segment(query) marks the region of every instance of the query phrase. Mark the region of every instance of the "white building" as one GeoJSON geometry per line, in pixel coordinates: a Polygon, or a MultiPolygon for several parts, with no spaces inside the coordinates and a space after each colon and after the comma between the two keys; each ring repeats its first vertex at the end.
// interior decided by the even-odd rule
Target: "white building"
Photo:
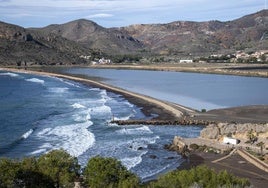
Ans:
{"type": "Polygon", "coordinates": [[[223,138],[223,142],[224,144],[228,144],[237,145],[239,142],[239,140],[234,138],[226,137],[223,138]]]}
{"type": "Polygon", "coordinates": [[[183,63],[193,63],[193,60],[181,60],[178,62],[183,63]]]}

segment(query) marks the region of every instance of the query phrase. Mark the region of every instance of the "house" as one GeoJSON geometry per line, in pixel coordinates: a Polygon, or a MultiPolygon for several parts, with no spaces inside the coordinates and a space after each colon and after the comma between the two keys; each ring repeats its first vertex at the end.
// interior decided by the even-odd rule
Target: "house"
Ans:
{"type": "Polygon", "coordinates": [[[193,60],[181,60],[178,62],[183,63],[193,63],[193,60]]]}
{"type": "Polygon", "coordinates": [[[239,142],[239,140],[234,138],[226,137],[223,138],[223,142],[224,144],[228,144],[237,145],[239,142]]]}

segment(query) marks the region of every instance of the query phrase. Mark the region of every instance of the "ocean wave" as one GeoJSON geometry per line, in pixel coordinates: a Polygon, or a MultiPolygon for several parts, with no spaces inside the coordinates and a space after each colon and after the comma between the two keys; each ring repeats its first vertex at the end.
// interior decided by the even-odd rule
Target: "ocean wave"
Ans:
{"type": "Polygon", "coordinates": [[[144,137],[135,139],[130,142],[128,142],[129,147],[131,150],[138,151],[142,148],[142,149],[147,148],[148,148],[149,143],[150,144],[152,144],[156,143],[156,140],[160,138],[159,136],[155,136],[153,137],[144,137]]]}
{"type": "Polygon", "coordinates": [[[26,81],[37,83],[42,84],[46,83],[44,82],[46,81],[36,78],[29,78],[31,79],[26,79],[26,81]]]}
{"type": "Polygon", "coordinates": [[[87,108],[83,105],[78,103],[75,103],[71,105],[73,108],[78,109],[83,108],[87,108]]]}
{"type": "Polygon", "coordinates": [[[73,115],[75,123],[76,122],[88,122],[91,118],[90,111],[92,110],[85,110],[83,111],[82,111],[73,115]]]}
{"type": "Polygon", "coordinates": [[[63,87],[51,87],[50,89],[49,87],[49,92],[56,93],[66,93],[64,92],[68,91],[69,88],[63,87]]]}
{"type": "Polygon", "coordinates": [[[27,139],[34,131],[35,130],[31,129],[25,133],[20,137],[23,139],[27,139]]]}
{"type": "Polygon", "coordinates": [[[91,114],[97,115],[110,114],[111,114],[111,108],[109,106],[103,105],[101,106],[94,107],[92,108],[88,108],[91,110],[91,114]]]}
{"type": "Polygon", "coordinates": [[[9,72],[5,72],[7,73],[0,73],[1,76],[7,76],[14,77],[18,77],[19,75],[15,73],[9,72]]]}
{"type": "Polygon", "coordinates": [[[139,156],[135,157],[131,157],[120,159],[120,160],[122,163],[128,170],[134,167],[142,162],[142,156],[146,154],[148,152],[144,151],[146,152],[142,152],[139,156]]]}
{"type": "Polygon", "coordinates": [[[153,133],[148,126],[141,126],[143,127],[131,128],[124,128],[120,130],[116,131],[119,133],[122,134],[126,134],[130,135],[135,134],[141,135],[139,134],[151,134],[153,133]]]}
{"type": "Polygon", "coordinates": [[[130,114],[130,115],[122,117],[115,117],[112,119],[117,120],[129,120],[132,116],[133,118],[134,114],[130,114]]]}
{"type": "Polygon", "coordinates": [[[35,155],[39,154],[46,153],[47,149],[40,149],[36,150],[30,153],[31,155],[35,155]]]}
{"type": "MultiPolygon", "coordinates": [[[[63,149],[69,153],[71,155],[77,157],[81,155],[91,147],[93,146],[95,142],[95,138],[94,134],[89,131],[88,128],[90,126],[94,123],[90,122],[87,122],[85,123],[81,123],[62,126],[58,126],[54,128],[48,128],[38,133],[37,135],[47,143],[51,144],[51,148],[49,149],[63,149]]],[[[43,148],[38,148],[41,149],[45,149],[43,148]]]]}

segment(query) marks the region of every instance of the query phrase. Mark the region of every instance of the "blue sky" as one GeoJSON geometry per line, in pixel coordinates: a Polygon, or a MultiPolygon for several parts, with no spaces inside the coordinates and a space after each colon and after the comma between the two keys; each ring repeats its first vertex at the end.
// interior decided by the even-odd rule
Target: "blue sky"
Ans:
{"type": "Polygon", "coordinates": [[[6,22],[11,23],[25,27],[42,27],[51,24],[59,24],[78,19],[83,18],[91,20],[105,27],[114,27],[127,26],[132,24],[161,23],[166,23],[174,21],[202,21],[215,20],[226,21],[235,19],[264,9],[265,7],[265,0],[192,0],[0,0],[0,20],[6,22]]]}

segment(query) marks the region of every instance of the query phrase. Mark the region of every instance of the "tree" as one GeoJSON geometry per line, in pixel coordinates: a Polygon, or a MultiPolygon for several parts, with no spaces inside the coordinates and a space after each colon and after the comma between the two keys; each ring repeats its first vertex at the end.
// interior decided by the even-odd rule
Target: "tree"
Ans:
{"type": "Polygon", "coordinates": [[[252,144],[257,141],[257,137],[254,133],[253,129],[252,128],[249,132],[248,130],[247,137],[249,140],[251,144],[252,144]]]}
{"type": "Polygon", "coordinates": [[[41,188],[54,187],[54,183],[52,179],[41,172],[38,171],[37,160],[36,158],[24,158],[19,164],[19,169],[16,174],[15,182],[16,186],[21,187],[34,188],[36,187],[41,188]]]}
{"type": "Polygon", "coordinates": [[[107,187],[125,187],[123,188],[132,187],[138,187],[138,183],[139,181],[137,177],[132,173],[127,170],[121,163],[121,162],[115,159],[111,158],[103,158],[98,156],[90,159],[84,171],[84,176],[86,184],[90,187],[98,188],[107,187]]]}
{"type": "Polygon", "coordinates": [[[55,184],[54,186],[57,187],[74,187],[74,181],[75,179],[78,175],[80,167],[78,164],[78,162],[77,158],[71,156],[63,150],[54,150],[40,157],[37,162],[38,167],[38,171],[42,173],[43,175],[48,177],[52,179],[55,184]]]}
{"type": "Polygon", "coordinates": [[[213,170],[209,169],[208,167],[203,165],[204,166],[198,166],[189,170],[173,171],[166,174],[162,176],[156,181],[149,184],[148,187],[153,188],[174,188],[195,187],[245,187],[250,185],[249,181],[245,179],[236,177],[231,174],[227,173],[227,171],[222,171],[218,173],[217,173],[213,170]]]}
{"type": "Polygon", "coordinates": [[[14,187],[15,183],[14,180],[16,179],[16,175],[19,169],[19,163],[12,160],[6,158],[2,158],[1,160],[0,158],[0,187],[14,187]]]}

